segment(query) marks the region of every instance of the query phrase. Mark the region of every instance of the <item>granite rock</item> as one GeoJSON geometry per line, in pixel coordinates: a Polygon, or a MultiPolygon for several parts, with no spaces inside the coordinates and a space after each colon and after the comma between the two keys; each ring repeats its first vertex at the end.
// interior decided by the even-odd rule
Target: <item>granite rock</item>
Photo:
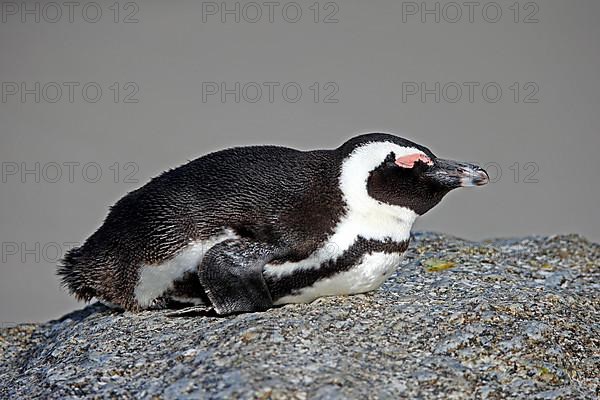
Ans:
{"type": "Polygon", "coordinates": [[[48,323],[11,326],[0,329],[0,398],[108,398],[175,399],[200,398],[285,399],[408,398],[433,399],[572,399],[596,399],[600,389],[600,246],[576,235],[498,239],[472,242],[441,234],[415,233],[407,256],[395,274],[377,291],[362,295],[322,298],[310,304],[289,305],[263,312],[223,317],[201,315],[172,317],[168,310],[134,314],[115,311],[96,303],[48,323]],[[445,268],[429,268],[440,261],[445,268]]]}

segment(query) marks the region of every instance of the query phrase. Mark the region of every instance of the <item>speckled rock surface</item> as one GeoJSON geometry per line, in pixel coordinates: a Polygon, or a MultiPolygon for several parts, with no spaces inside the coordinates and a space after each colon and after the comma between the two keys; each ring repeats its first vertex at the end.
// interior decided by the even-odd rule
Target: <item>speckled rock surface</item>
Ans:
{"type": "Polygon", "coordinates": [[[379,291],[364,295],[320,299],[308,305],[290,305],[265,312],[225,317],[168,317],[167,312],[119,313],[96,304],[49,323],[5,328],[0,331],[0,398],[223,398],[296,399],[389,398],[451,399],[474,398],[595,399],[600,389],[600,246],[575,235],[475,242],[434,234],[417,234],[404,263],[379,291]]]}

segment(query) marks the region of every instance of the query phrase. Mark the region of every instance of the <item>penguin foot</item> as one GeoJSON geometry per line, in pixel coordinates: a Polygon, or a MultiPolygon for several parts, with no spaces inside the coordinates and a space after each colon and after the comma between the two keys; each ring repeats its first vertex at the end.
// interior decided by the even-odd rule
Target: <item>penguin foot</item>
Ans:
{"type": "Polygon", "coordinates": [[[213,246],[205,255],[198,271],[200,282],[216,313],[222,315],[246,312],[265,311],[273,306],[273,302],[262,273],[264,265],[274,257],[276,249],[272,246],[243,239],[230,239],[213,246]]]}

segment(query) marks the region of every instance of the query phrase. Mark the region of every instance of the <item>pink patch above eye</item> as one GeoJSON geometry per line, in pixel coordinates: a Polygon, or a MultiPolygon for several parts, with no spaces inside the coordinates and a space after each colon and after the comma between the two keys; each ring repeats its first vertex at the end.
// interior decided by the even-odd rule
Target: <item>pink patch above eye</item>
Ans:
{"type": "Polygon", "coordinates": [[[433,165],[433,163],[429,157],[421,153],[412,153],[414,154],[409,154],[401,157],[395,160],[395,164],[403,168],[413,168],[416,161],[420,161],[425,163],[428,165],[433,165]]]}

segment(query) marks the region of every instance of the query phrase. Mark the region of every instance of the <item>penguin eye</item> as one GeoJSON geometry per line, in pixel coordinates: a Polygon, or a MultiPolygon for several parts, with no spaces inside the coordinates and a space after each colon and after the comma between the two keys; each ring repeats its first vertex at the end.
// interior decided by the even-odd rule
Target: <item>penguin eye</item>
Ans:
{"type": "Polygon", "coordinates": [[[395,166],[395,161],[396,159],[395,154],[394,152],[390,152],[386,157],[384,160],[385,165],[389,167],[391,166],[395,166]]]}

